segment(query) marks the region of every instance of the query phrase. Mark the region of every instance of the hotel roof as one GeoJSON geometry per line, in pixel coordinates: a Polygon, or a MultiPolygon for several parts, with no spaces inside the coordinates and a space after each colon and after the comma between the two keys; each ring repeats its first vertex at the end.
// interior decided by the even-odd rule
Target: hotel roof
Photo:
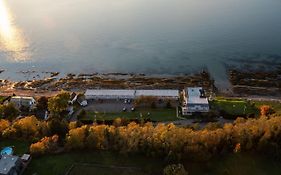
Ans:
{"type": "Polygon", "coordinates": [[[201,87],[195,87],[191,88],[187,88],[187,96],[188,94],[187,103],[190,104],[208,104],[208,99],[206,97],[202,97],[203,88],[201,87]]]}

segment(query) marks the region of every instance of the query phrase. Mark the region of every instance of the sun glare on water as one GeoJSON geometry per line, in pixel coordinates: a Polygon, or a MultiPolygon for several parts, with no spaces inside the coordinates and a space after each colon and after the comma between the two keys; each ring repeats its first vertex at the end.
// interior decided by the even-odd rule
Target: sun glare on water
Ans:
{"type": "Polygon", "coordinates": [[[10,61],[17,62],[26,61],[30,59],[31,57],[30,53],[27,50],[28,46],[29,46],[20,29],[17,28],[13,23],[13,18],[6,5],[5,0],[0,0],[0,52],[5,52],[8,56],[8,60],[10,61]]]}

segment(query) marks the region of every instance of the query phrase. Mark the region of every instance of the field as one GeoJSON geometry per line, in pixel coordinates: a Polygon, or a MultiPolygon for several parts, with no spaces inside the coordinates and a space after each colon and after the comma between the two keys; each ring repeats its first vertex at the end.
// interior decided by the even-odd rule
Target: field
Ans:
{"type": "Polygon", "coordinates": [[[137,155],[132,156],[109,152],[101,151],[102,152],[81,151],[79,152],[72,152],[63,154],[55,155],[48,155],[37,158],[34,158],[24,174],[27,175],[31,175],[35,173],[42,175],[60,175],[64,174],[69,171],[69,175],[79,175],[77,174],[89,175],[94,173],[97,175],[102,175],[121,174],[121,171],[125,175],[133,174],[140,175],[156,175],[161,174],[162,170],[164,166],[164,162],[159,159],[147,158],[143,156],[137,155]],[[79,164],[75,166],[70,170],[73,164],[79,164]]]}
{"type": "MultiPolygon", "coordinates": [[[[126,155],[112,152],[102,151],[97,152],[91,151],[83,151],[81,150],[76,152],[72,152],[54,155],[45,155],[41,157],[33,157],[31,163],[25,171],[24,175],[31,175],[35,174],[46,175],[64,175],[67,171],[69,175],[89,175],[94,173],[96,175],[115,175],[113,174],[128,175],[134,174],[137,175],[161,175],[163,169],[167,163],[164,159],[153,158],[142,155],[126,155]]],[[[202,175],[206,174],[213,175],[246,175],[250,174],[261,175],[280,175],[281,169],[281,162],[272,158],[266,157],[256,154],[251,154],[242,153],[236,154],[221,155],[206,162],[186,161],[183,162],[185,168],[189,173],[189,175],[202,175]]],[[[21,141],[0,140],[0,147],[11,146],[15,146],[15,154],[20,155],[27,152],[29,145],[27,142],[21,141]]]]}
{"type": "Polygon", "coordinates": [[[236,116],[246,116],[254,114],[254,115],[258,115],[259,112],[257,107],[253,104],[247,101],[238,99],[229,99],[219,98],[210,102],[211,109],[215,109],[216,110],[221,111],[226,115],[225,117],[229,116],[227,115],[236,116]]]}
{"type": "Polygon", "coordinates": [[[133,167],[125,167],[115,166],[109,165],[111,166],[105,166],[97,164],[98,165],[92,164],[75,164],[70,170],[67,175],[81,175],[81,174],[85,175],[89,175],[93,174],[94,171],[96,173],[94,174],[103,175],[107,175],[111,174],[113,175],[117,174],[122,175],[133,175],[131,174],[138,175],[147,175],[146,173],[141,171],[139,168],[133,167]]]}
{"type": "MultiPolygon", "coordinates": [[[[69,175],[89,175],[93,174],[98,175],[113,175],[117,174],[124,175],[129,175],[133,174],[138,175],[161,175],[166,163],[163,159],[159,159],[151,158],[139,155],[131,155],[131,156],[108,152],[100,151],[102,152],[83,152],[74,152],[57,155],[48,155],[38,158],[34,158],[24,175],[31,175],[35,173],[42,175],[64,175],[67,171],[69,175]],[[76,164],[71,170],[70,168],[75,164],[76,164]]],[[[189,173],[189,175],[203,175],[207,174],[212,175],[246,175],[250,174],[261,175],[280,175],[281,169],[281,162],[270,158],[254,154],[230,154],[228,155],[223,155],[206,162],[187,161],[183,162],[185,168],[189,173]]]]}
{"type": "Polygon", "coordinates": [[[134,112],[129,111],[131,112],[112,113],[97,113],[88,111],[87,113],[87,117],[83,119],[86,119],[95,120],[95,115],[97,120],[113,120],[119,117],[119,118],[132,119],[140,119],[142,115],[143,120],[144,119],[150,118],[153,121],[174,121],[179,119],[176,116],[176,110],[174,109],[168,109],[162,108],[152,109],[146,108],[148,109],[139,109],[134,112]]]}
{"type": "Polygon", "coordinates": [[[263,105],[267,105],[271,106],[271,107],[276,113],[277,114],[281,114],[281,103],[276,101],[253,101],[254,104],[255,102],[255,106],[258,107],[262,106],[263,105]]]}

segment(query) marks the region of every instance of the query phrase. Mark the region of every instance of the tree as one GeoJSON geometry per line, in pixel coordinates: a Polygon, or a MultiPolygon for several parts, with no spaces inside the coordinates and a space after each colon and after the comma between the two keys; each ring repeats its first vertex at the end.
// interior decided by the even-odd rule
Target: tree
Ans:
{"type": "Polygon", "coordinates": [[[68,132],[68,124],[65,120],[61,120],[57,118],[54,118],[50,119],[47,123],[48,128],[49,132],[49,135],[58,135],[60,139],[61,139],[65,138],[66,133],[68,132]]]}
{"type": "Polygon", "coordinates": [[[84,148],[85,144],[85,141],[84,141],[86,137],[87,126],[85,125],[79,128],[76,128],[69,130],[69,132],[66,138],[66,148],[69,149],[80,149],[84,148]]]}
{"type": "Polygon", "coordinates": [[[1,133],[10,126],[10,122],[8,120],[0,119],[0,133],[1,133]]]}
{"type": "Polygon", "coordinates": [[[272,110],[270,106],[268,105],[262,105],[260,108],[260,112],[262,116],[266,116],[271,113],[272,110]]]}
{"type": "Polygon", "coordinates": [[[11,121],[17,117],[18,117],[19,113],[19,110],[15,107],[13,103],[10,103],[6,105],[0,105],[0,116],[3,118],[5,118],[11,121]]]}
{"type": "Polygon", "coordinates": [[[37,110],[44,111],[48,109],[48,98],[44,96],[40,97],[37,101],[37,102],[36,106],[37,110]]]}
{"type": "Polygon", "coordinates": [[[63,92],[55,96],[50,98],[48,101],[48,109],[51,113],[52,115],[57,116],[61,116],[63,112],[65,112],[67,110],[69,103],[70,98],[70,94],[66,92],[63,92]]]}
{"type": "Polygon", "coordinates": [[[56,151],[58,148],[58,139],[59,139],[58,135],[54,135],[50,137],[45,137],[40,140],[40,141],[35,143],[30,146],[30,150],[31,154],[36,155],[42,155],[46,153],[50,153],[56,151]]]}
{"type": "Polygon", "coordinates": [[[35,116],[30,116],[18,120],[13,123],[12,128],[15,128],[16,132],[16,135],[23,138],[30,139],[34,139],[40,137],[38,138],[42,137],[39,135],[40,127],[40,123],[35,116]]]}

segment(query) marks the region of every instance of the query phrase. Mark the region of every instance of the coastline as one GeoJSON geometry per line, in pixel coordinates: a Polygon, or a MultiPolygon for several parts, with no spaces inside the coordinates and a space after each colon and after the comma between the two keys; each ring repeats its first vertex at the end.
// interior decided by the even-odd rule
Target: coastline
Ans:
{"type": "Polygon", "coordinates": [[[10,95],[15,94],[20,95],[41,96],[51,96],[56,94],[63,90],[67,91],[78,92],[82,92],[88,89],[155,89],[182,89],[189,86],[201,86],[209,91],[217,91],[213,80],[208,72],[204,71],[188,75],[168,76],[159,76],[140,74],[111,73],[101,74],[96,73],[90,74],[68,74],[67,76],[60,78],[53,76],[43,79],[34,80],[28,81],[18,81],[0,80],[0,95],[10,95]]]}
{"type": "Polygon", "coordinates": [[[204,70],[193,74],[177,75],[151,75],[127,73],[98,73],[84,74],[86,73],[76,74],[70,73],[63,77],[59,72],[46,72],[49,76],[43,79],[37,79],[22,81],[0,80],[0,95],[5,96],[15,94],[19,95],[38,96],[54,96],[62,90],[76,92],[82,92],[88,89],[182,89],[186,87],[190,87],[199,86],[204,88],[208,92],[213,92],[220,96],[237,97],[245,97],[249,96],[264,97],[281,97],[281,69],[275,69],[271,71],[246,70],[234,68],[227,70],[228,80],[229,78],[230,87],[224,88],[216,87],[216,81],[211,77],[210,73],[204,70]]]}

